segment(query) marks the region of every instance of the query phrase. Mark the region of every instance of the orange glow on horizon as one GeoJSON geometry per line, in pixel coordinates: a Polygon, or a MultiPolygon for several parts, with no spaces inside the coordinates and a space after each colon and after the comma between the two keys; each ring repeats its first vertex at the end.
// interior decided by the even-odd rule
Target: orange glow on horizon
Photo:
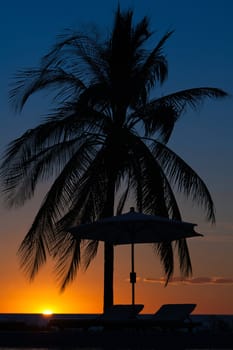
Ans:
{"type": "MultiPolygon", "coordinates": [[[[43,267],[33,282],[29,283],[20,270],[16,260],[11,259],[8,265],[0,264],[2,282],[5,287],[0,289],[0,313],[32,313],[43,314],[49,310],[54,314],[90,314],[103,312],[103,254],[101,245],[98,255],[87,271],[80,270],[74,282],[68,286],[64,292],[60,294],[59,285],[54,281],[52,261],[50,261],[43,267]],[[5,266],[8,266],[8,273],[5,272],[5,266]]],[[[144,305],[143,313],[154,313],[162,304],[171,303],[194,303],[198,304],[193,314],[233,314],[232,294],[233,284],[194,284],[170,283],[166,288],[159,283],[148,283],[150,279],[156,281],[163,275],[159,260],[154,254],[150,246],[135,246],[135,268],[137,273],[136,296],[136,302],[144,305]]],[[[116,247],[115,252],[114,279],[114,304],[131,304],[131,287],[128,279],[130,268],[130,256],[129,247],[116,247]]],[[[207,246],[216,244],[208,242],[199,243],[194,241],[191,248],[193,265],[195,269],[194,279],[203,275],[203,262],[207,246]]],[[[228,251],[229,257],[233,247],[227,242],[222,245],[225,256],[228,251]]],[[[216,265],[213,253],[205,265],[206,269],[216,265]]],[[[231,271],[229,266],[229,272],[225,267],[224,276],[216,267],[214,272],[226,277],[230,275],[231,271]]],[[[211,270],[207,270],[207,276],[213,276],[211,270]]],[[[179,272],[175,271],[175,276],[179,276],[179,272]]],[[[218,250],[222,247],[218,242],[218,250]]],[[[6,254],[5,261],[9,260],[6,254]]]]}
{"type": "Polygon", "coordinates": [[[45,316],[49,316],[53,315],[53,313],[50,309],[46,309],[41,313],[45,316]]]}

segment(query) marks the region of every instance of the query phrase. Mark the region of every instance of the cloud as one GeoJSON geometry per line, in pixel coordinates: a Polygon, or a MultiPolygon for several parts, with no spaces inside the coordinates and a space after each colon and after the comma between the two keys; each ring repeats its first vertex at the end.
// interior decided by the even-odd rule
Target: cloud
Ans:
{"type": "MultiPolygon", "coordinates": [[[[191,285],[233,285],[233,278],[217,277],[197,277],[193,278],[183,279],[180,277],[174,277],[170,280],[169,284],[176,285],[180,284],[191,285]]],[[[163,278],[144,278],[142,282],[149,283],[165,284],[165,278],[161,277],[163,278]]]]}

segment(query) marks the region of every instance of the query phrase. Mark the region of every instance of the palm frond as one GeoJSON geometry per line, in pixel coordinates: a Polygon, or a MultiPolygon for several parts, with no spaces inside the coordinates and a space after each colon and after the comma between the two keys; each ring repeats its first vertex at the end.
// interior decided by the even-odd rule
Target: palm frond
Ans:
{"type": "Polygon", "coordinates": [[[181,213],[178,204],[176,200],[175,195],[167,178],[164,173],[163,182],[164,180],[164,197],[166,204],[166,205],[168,212],[169,218],[182,221],[181,220],[181,213]]]}
{"type": "Polygon", "coordinates": [[[183,277],[188,277],[192,275],[192,267],[191,260],[188,247],[186,240],[187,239],[181,239],[177,241],[176,240],[175,244],[178,250],[178,254],[180,270],[183,277]]]}
{"type": "Polygon", "coordinates": [[[204,208],[206,212],[206,216],[208,221],[215,222],[215,211],[214,204],[209,191],[206,185],[202,179],[198,175],[187,163],[174,152],[165,145],[155,141],[155,146],[153,152],[155,158],[163,169],[167,176],[170,181],[170,183],[177,187],[177,190],[182,193],[189,197],[196,203],[204,208]]]}
{"type": "Polygon", "coordinates": [[[21,265],[23,269],[25,267],[30,278],[33,278],[38,270],[39,266],[46,261],[45,251],[47,250],[50,254],[54,254],[54,245],[57,241],[56,223],[61,217],[62,213],[69,208],[70,202],[80,176],[77,166],[79,158],[77,153],[65,167],[60,175],[58,176],[48,192],[36,216],[30,229],[22,243],[19,249],[19,254],[21,258],[21,265]]]}
{"type": "Polygon", "coordinates": [[[20,259],[20,266],[29,278],[31,280],[33,280],[39,269],[46,261],[46,253],[54,239],[54,224],[52,220],[49,215],[49,211],[46,211],[46,215],[44,218],[43,211],[44,208],[39,210],[36,216],[30,229],[23,240],[18,250],[18,255],[20,259]]]}
{"type": "Polygon", "coordinates": [[[195,110],[206,98],[224,98],[228,96],[228,94],[224,91],[218,88],[208,87],[201,87],[197,88],[193,88],[179,91],[178,92],[167,95],[155,100],[151,101],[151,105],[159,103],[164,103],[164,102],[169,105],[172,105],[176,107],[177,111],[183,111],[184,107],[188,105],[189,106],[195,110]]]}
{"type": "Polygon", "coordinates": [[[168,73],[168,67],[166,58],[163,54],[162,50],[165,43],[171,35],[172,35],[173,31],[168,31],[162,38],[156,46],[151,52],[144,63],[142,69],[141,68],[140,73],[144,78],[144,84],[150,87],[151,89],[157,83],[155,82],[160,82],[161,84],[166,80],[168,73]]]}
{"type": "Polygon", "coordinates": [[[57,222],[57,232],[60,232],[62,234],[70,227],[78,223],[83,223],[90,222],[97,219],[100,215],[102,211],[105,200],[107,184],[107,180],[105,176],[105,172],[103,170],[103,162],[104,148],[102,151],[100,150],[93,159],[89,166],[76,183],[74,188],[72,190],[72,196],[69,203],[69,209],[65,215],[57,222]],[[100,173],[100,169],[102,170],[100,173]]]}
{"type": "Polygon", "coordinates": [[[97,241],[88,241],[84,249],[84,254],[83,252],[84,260],[84,270],[87,270],[92,260],[96,257],[98,249],[99,242],[97,241]]]}
{"type": "MultiPolygon", "coordinates": [[[[64,181],[66,176],[66,184],[71,183],[71,180],[74,175],[71,170],[70,161],[76,159],[76,168],[79,163],[79,169],[75,169],[76,174],[83,172],[87,163],[89,163],[91,155],[95,148],[95,137],[91,137],[88,140],[87,137],[79,140],[74,139],[66,142],[61,142],[50,147],[45,148],[40,151],[40,147],[34,150],[36,154],[29,154],[34,151],[30,147],[30,140],[28,147],[28,152],[26,142],[22,150],[25,154],[20,155],[19,164],[17,159],[8,159],[12,162],[10,163],[5,162],[2,175],[4,182],[4,190],[7,206],[13,206],[21,205],[33,196],[36,186],[38,182],[60,173],[63,168],[63,174],[65,174],[62,181],[64,181]]],[[[61,182],[61,177],[58,176],[58,182],[61,182]]],[[[65,181],[63,182],[64,189],[66,191],[65,181]]]]}
{"type": "Polygon", "coordinates": [[[70,73],[66,72],[61,68],[56,68],[52,69],[43,70],[37,69],[28,69],[18,73],[16,76],[15,88],[11,89],[9,97],[14,106],[17,112],[22,110],[29,97],[36,92],[48,88],[52,87],[55,89],[60,88],[64,85],[63,94],[59,93],[59,96],[63,95],[63,101],[69,100],[71,96],[75,93],[76,95],[85,88],[85,86],[82,80],[70,73]]]}
{"type": "Polygon", "coordinates": [[[91,35],[86,35],[80,32],[75,32],[72,30],[67,30],[65,34],[59,35],[57,43],[56,43],[49,53],[42,58],[41,63],[42,70],[46,70],[51,67],[64,67],[65,70],[72,72],[76,76],[81,77],[85,81],[93,79],[86,79],[95,77],[100,80],[104,80],[106,72],[105,60],[103,58],[103,53],[102,44],[98,43],[97,37],[91,37],[91,35]]]}
{"type": "Polygon", "coordinates": [[[132,40],[134,49],[135,47],[135,52],[138,52],[138,48],[139,50],[143,45],[151,36],[152,34],[149,29],[149,19],[146,15],[141,21],[137,23],[133,31],[132,40]]]}
{"type": "Polygon", "coordinates": [[[127,200],[130,188],[130,183],[129,180],[126,186],[126,188],[123,192],[120,198],[117,206],[116,215],[118,215],[122,214],[123,209],[125,205],[126,201],[127,200]]]}
{"type": "Polygon", "coordinates": [[[171,242],[162,242],[160,243],[154,244],[154,249],[157,254],[158,254],[162,264],[166,278],[166,281],[165,286],[167,285],[173,274],[174,270],[174,258],[172,244],[171,242]]]}
{"type": "Polygon", "coordinates": [[[132,182],[137,194],[137,206],[141,208],[145,212],[149,214],[155,214],[163,216],[168,218],[168,214],[167,207],[165,202],[164,193],[164,181],[163,179],[164,175],[159,165],[155,159],[147,146],[141,141],[134,137],[135,143],[132,149],[133,155],[135,159],[132,163],[132,182]]]}
{"type": "Polygon", "coordinates": [[[162,142],[167,143],[173,131],[175,124],[179,118],[186,109],[186,107],[190,107],[196,110],[201,103],[203,103],[206,98],[224,98],[228,96],[226,92],[217,88],[202,87],[200,88],[194,88],[180,91],[158,98],[152,100],[145,105],[139,106],[128,118],[128,125],[132,127],[139,123],[143,122],[146,136],[154,136],[156,132],[160,133],[162,142]]]}
{"type": "MultiPolygon", "coordinates": [[[[105,201],[107,186],[103,180],[103,175],[97,170],[98,160],[96,160],[95,168],[93,164],[80,181],[76,189],[76,194],[71,201],[69,210],[67,212],[56,224],[56,235],[55,242],[52,249],[55,258],[59,255],[59,251],[62,250],[63,245],[63,241],[67,234],[67,230],[71,227],[75,226],[80,223],[84,223],[91,222],[99,218],[101,215],[105,201]]],[[[90,241],[84,247],[83,260],[82,264],[86,270],[96,255],[98,247],[98,242],[90,241]]],[[[62,261],[59,266],[62,268],[62,261]]],[[[65,273],[64,278],[66,279],[65,273]]],[[[65,261],[63,261],[64,265],[65,261]]]]}
{"type": "Polygon", "coordinates": [[[67,233],[67,235],[63,241],[62,248],[57,256],[57,262],[55,268],[56,273],[58,281],[60,285],[60,291],[64,291],[67,285],[72,282],[75,277],[80,266],[81,260],[81,241],[78,239],[73,237],[73,235],[67,233]]]}

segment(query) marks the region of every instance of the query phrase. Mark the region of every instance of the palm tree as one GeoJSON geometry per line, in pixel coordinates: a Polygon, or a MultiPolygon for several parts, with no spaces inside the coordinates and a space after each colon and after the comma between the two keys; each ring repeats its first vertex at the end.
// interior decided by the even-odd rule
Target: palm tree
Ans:
{"type": "MultiPolygon", "coordinates": [[[[173,33],[168,31],[151,50],[145,47],[152,34],[149,30],[149,20],[146,16],[134,26],[132,10],[122,12],[118,6],[112,31],[104,42],[89,34],[69,32],[60,38],[57,43],[47,55],[43,57],[39,69],[28,69],[18,74],[11,96],[14,105],[20,112],[30,96],[41,90],[51,88],[57,93],[56,97],[57,105],[40,125],[27,131],[20,137],[10,143],[4,157],[1,172],[6,200],[9,206],[22,205],[33,196],[37,184],[50,178],[53,182],[34,220],[19,249],[22,267],[32,280],[49,253],[57,259],[57,270],[61,280],[61,290],[73,279],[81,263],[87,268],[97,252],[98,242],[90,242],[84,246],[82,241],[73,240],[67,232],[67,228],[81,222],[89,222],[99,218],[113,215],[122,211],[129,197],[134,198],[138,210],[146,213],[164,216],[181,220],[181,214],[176,201],[174,191],[179,191],[203,207],[209,221],[215,221],[215,210],[211,196],[205,184],[191,167],[167,146],[176,122],[187,107],[195,108],[206,98],[222,98],[227,94],[218,88],[202,87],[179,91],[166,96],[150,98],[155,89],[166,80],[168,71],[167,61],[163,53],[163,46],[173,33]]],[[[106,243],[104,249],[104,310],[113,304],[113,247],[106,243]]],[[[168,283],[173,271],[173,245],[162,243],[155,246],[163,264],[168,283]]],[[[186,276],[191,273],[191,263],[186,240],[176,242],[181,273],[186,276]]]]}

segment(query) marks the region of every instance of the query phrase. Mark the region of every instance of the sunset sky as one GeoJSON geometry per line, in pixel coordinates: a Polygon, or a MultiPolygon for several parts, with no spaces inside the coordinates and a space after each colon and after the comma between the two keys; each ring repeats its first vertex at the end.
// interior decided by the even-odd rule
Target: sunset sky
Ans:
{"type": "MultiPolygon", "coordinates": [[[[165,289],[161,266],[150,245],[137,245],[135,251],[135,268],[138,278],[136,286],[136,302],[145,305],[143,312],[155,312],[163,303],[197,303],[195,314],[233,314],[233,183],[233,97],[233,0],[176,0],[121,0],[122,8],[133,8],[135,13],[135,20],[140,20],[145,14],[149,16],[156,43],[167,30],[176,30],[165,46],[169,67],[168,81],[156,93],[163,95],[183,89],[205,86],[221,88],[231,95],[227,99],[206,101],[197,112],[187,111],[178,122],[169,145],[174,150],[189,164],[193,167],[207,184],[213,198],[216,209],[216,225],[206,223],[204,214],[200,208],[194,208],[190,202],[180,198],[183,219],[197,224],[197,231],[203,233],[205,237],[188,239],[193,268],[193,277],[186,281],[180,281],[178,268],[174,275],[174,279],[165,289]]],[[[56,40],[56,36],[68,28],[88,31],[97,26],[105,36],[111,28],[114,14],[119,1],[113,0],[42,0],[35,2],[27,0],[11,0],[1,5],[0,24],[1,54],[0,104],[0,148],[1,154],[8,143],[28,129],[34,127],[50,109],[49,100],[41,96],[34,95],[29,101],[21,115],[16,114],[8,102],[8,95],[12,79],[18,70],[37,66],[41,57],[49,50],[56,40]]],[[[30,226],[47,188],[44,184],[39,189],[34,199],[19,209],[6,210],[2,200],[0,208],[1,225],[0,230],[0,313],[31,312],[42,312],[47,309],[57,313],[89,313],[102,312],[103,300],[103,256],[101,247],[97,257],[86,272],[80,270],[75,281],[61,294],[55,277],[53,264],[50,260],[31,284],[20,270],[16,254],[19,245],[30,226]]],[[[114,295],[114,303],[131,303],[131,289],[128,279],[130,268],[130,246],[115,248],[114,295]]]]}

